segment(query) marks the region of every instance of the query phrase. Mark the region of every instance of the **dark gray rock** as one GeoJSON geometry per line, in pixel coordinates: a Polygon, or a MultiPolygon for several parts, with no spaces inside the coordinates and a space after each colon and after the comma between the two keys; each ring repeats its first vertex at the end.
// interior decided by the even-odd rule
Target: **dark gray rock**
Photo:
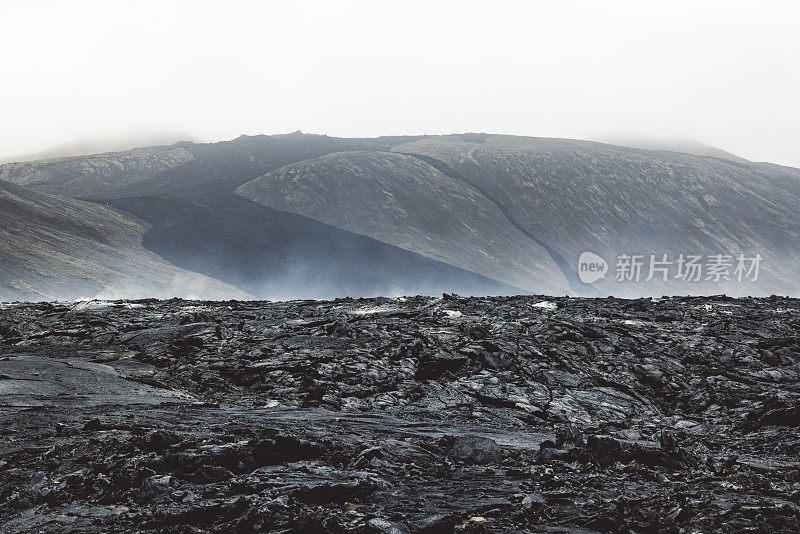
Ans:
{"type": "Polygon", "coordinates": [[[502,457],[500,448],[495,441],[489,438],[477,436],[459,436],[454,439],[450,452],[450,458],[457,462],[468,464],[485,465],[498,463],[502,457]]]}

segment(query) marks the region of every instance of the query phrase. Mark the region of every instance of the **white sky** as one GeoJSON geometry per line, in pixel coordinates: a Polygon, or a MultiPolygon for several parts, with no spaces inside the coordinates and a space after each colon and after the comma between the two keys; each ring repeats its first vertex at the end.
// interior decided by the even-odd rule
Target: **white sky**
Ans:
{"type": "Polygon", "coordinates": [[[0,157],[35,151],[82,136],[140,130],[180,130],[205,140],[233,138],[240,134],[275,133],[299,130],[341,136],[363,136],[474,131],[582,138],[612,135],[678,136],[696,138],[750,159],[767,160],[800,167],[800,1],[677,0],[423,1],[292,1],[269,2],[0,0],[0,157]]]}

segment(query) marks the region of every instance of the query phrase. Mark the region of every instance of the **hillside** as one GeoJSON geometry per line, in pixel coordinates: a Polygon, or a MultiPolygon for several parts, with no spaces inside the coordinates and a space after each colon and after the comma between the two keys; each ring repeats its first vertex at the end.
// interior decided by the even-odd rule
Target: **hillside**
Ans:
{"type": "Polygon", "coordinates": [[[237,193],[279,210],[299,213],[341,228],[371,237],[531,291],[569,292],[568,282],[543,247],[530,239],[510,222],[498,207],[478,191],[447,175],[418,158],[385,152],[343,152],[285,166],[237,188],[237,193]]]}
{"type": "Polygon", "coordinates": [[[587,141],[477,134],[349,139],[297,133],[272,136],[245,136],[222,143],[180,145],[0,167],[1,176],[27,187],[114,204],[150,224],[143,246],[183,268],[203,273],[260,296],[363,296],[416,290],[435,294],[460,290],[481,294],[527,291],[554,294],[640,296],[669,294],[800,295],[800,170],[764,163],[754,163],[716,152],[710,155],[622,147],[587,141]],[[736,280],[731,263],[727,279],[686,281],[678,277],[675,261],[681,256],[699,255],[705,264],[711,255],[762,257],[758,280],[736,280]],[[582,252],[593,252],[608,262],[606,277],[588,285],[579,280],[577,261],[582,252]],[[617,258],[623,255],[643,255],[639,280],[614,281],[617,258]],[[665,281],[657,271],[648,282],[650,255],[673,261],[665,281]],[[298,266],[314,266],[306,284],[285,276],[298,266]],[[410,266],[425,264],[426,282],[410,266]],[[411,255],[398,262],[398,250],[411,255]]]}
{"type": "Polygon", "coordinates": [[[618,146],[653,151],[665,151],[713,157],[741,163],[750,163],[746,159],[709,144],[687,138],[653,137],[612,136],[596,139],[600,142],[618,146]]]}
{"type": "Polygon", "coordinates": [[[574,268],[582,251],[596,252],[610,264],[611,274],[595,284],[601,293],[623,296],[712,293],[770,295],[800,293],[800,279],[796,267],[800,261],[800,174],[790,168],[781,174],[762,165],[750,165],[688,154],[640,151],[576,140],[489,136],[477,141],[453,136],[425,139],[395,146],[395,151],[420,155],[480,190],[500,206],[526,232],[553,249],[574,268]],[[665,283],[656,278],[648,283],[614,282],[614,260],[622,254],[664,255],[674,259],[681,255],[734,255],[742,253],[749,257],[759,254],[764,258],[758,282],[744,283],[733,280],[686,282],[670,277],[665,283]]]}
{"type": "Polygon", "coordinates": [[[0,163],[11,162],[27,162],[51,159],[59,159],[116,152],[122,152],[144,147],[172,145],[181,142],[194,141],[192,136],[183,132],[173,131],[158,130],[154,131],[141,131],[123,132],[114,134],[89,136],[64,142],[40,151],[11,158],[7,157],[0,159],[0,163]]]}
{"type": "Polygon", "coordinates": [[[231,286],[175,266],[142,247],[141,242],[147,227],[143,222],[110,207],[37,193],[0,180],[0,301],[27,300],[55,300],[89,298],[118,298],[124,296],[154,297],[191,296],[209,298],[247,298],[248,294],[231,286]]]}
{"type": "Polygon", "coordinates": [[[190,151],[179,147],[150,147],[121,152],[104,153],[70,158],[49,159],[30,162],[17,162],[0,165],[0,179],[12,182],[40,192],[78,198],[108,194],[112,191],[151,178],[177,166],[182,166],[195,157],[190,151]]]}
{"type": "Polygon", "coordinates": [[[172,263],[226,282],[260,298],[278,299],[414,295],[435,295],[448,292],[470,295],[515,294],[524,290],[448,264],[430,259],[377,240],[333,227],[303,216],[266,207],[230,193],[221,192],[192,198],[149,196],[110,200],[113,205],[149,222],[153,226],[144,236],[144,246],[172,263]]]}

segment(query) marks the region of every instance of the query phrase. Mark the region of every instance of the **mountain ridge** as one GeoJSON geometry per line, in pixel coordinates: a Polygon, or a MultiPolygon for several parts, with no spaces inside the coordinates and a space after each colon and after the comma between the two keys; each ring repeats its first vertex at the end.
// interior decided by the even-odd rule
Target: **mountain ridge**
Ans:
{"type": "MultiPolygon", "coordinates": [[[[463,134],[342,138],[296,132],[274,136],[247,136],[216,143],[180,143],[173,146],[50,161],[0,166],[0,176],[38,189],[115,205],[152,225],[144,244],[159,256],[171,253],[164,245],[192,235],[192,246],[178,246],[170,260],[178,266],[225,278],[253,289],[256,276],[265,277],[271,273],[251,265],[286,268],[271,261],[266,240],[254,241],[245,234],[282,236],[282,259],[298,243],[316,243],[324,233],[355,246],[360,260],[379,243],[392,247],[380,256],[387,261],[401,250],[419,256],[403,265],[427,265],[438,282],[426,289],[445,292],[452,287],[482,287],[494,291],[526,291],[556,294],[639,296],[667,294],[800,294],[800,280],[794,266],[800,262],[800,169],[707,155],[622,147],[594,141],[473,133],[463,134]],[[759,253],[765,256],[763,279],[749,286],[724,281],[689,285],[673,279],[648,283],[615,282],[613,260],[622,254],[759,253]],[[576,274],[578,256],[585,251],[597,252],[611,264],[609,275],[593,284],[582,284],[576,274]],[[206,225],[209,240],[193,234],[192,226],[205,219],[218,222],[214,228],[206,225]],[[230,274],[213,266],[227,264],[213,254],[230,254],[230,274]],[[460,270],[455,272],[421,261],[422,257],[460,270]],[[283,221],[293,221],[298,230],[292,239],[283,221]],[[466,271],[482,277],[467,282],[466,271]],[[187,221],[176,220],[176,213],[187,213],[187,221]],[[248,224],[266,224],[254,232],[248,224]],[[63,170],[76,174],[66,180],[63,170]]],[[[344,286],[347,255],[322,246],[333,259],[336,280],[344,286]]],[[[379,271],[383,291],[390,291],[391,261],[372,266],[379,271]]],[[[304,261],[323,264],[322,256],[307,255],[304,261]]],[[[405,266],[394,275],[411,280],[405,266]]],[[[322,281],[324,269],[313,270],[322,281]]]]}

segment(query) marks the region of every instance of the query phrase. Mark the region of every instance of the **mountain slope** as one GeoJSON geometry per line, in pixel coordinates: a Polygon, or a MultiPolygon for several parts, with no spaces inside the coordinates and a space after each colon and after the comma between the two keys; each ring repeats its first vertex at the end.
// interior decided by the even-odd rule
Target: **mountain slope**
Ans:
{"type": "Polygon", "coordinates": [[[520,293],[522,289],[352,233],[293,214],[276,211],[232,194],[236,186],[271,170],[293,162],[345,149],[371,147],[382,140],[341,139],[295,133],[286,135],[241,137],[233,141],[209,144],[186,144],[171,148],[188,154],[184,162],[171,165],[170,154],[161,147],[58,161],[59,168],[80,168],[74,177],[88,183],[99,169],[117,168],[118,174],[103,174],[107,179],[81,190],[64,183],[50,161],[2,166],[18,182],[33,182],[31,175],[41,176],[36,185],[43,189],[110,202],[152,225],[143,238],[144,246],[175,265],[216,278],[263,298],[328,297],[455,292],[478,295],[520,293]],[[164,156],[163,170],[155,169],[150,177],[121,163],[139,155],[143,150],[164,156]]]}
{"type": "Polygon", "coordinates": [[[0,180],[0,300],[40,300],[158,296],[163,297],[180,296],[210,298],[248,298],[247,294],[231,286],[174,266],[141,246],[142,237],[147,229],[146,224],[110,207],[37,193],[0,180]]]}
{"type": "Polygon", "coordinates": [[[76,198],[110,194],[113,190],[154,177],[173,167],[182,166],[195,157],[190,151],[179,147],[149,147],[120,152],[98,154],[87,156],[30,162],[10,163],[0,166],[0,179],[12,182],[40,192],[76,198]]]}
{"type": "Polygon", "coordinates": [[[746,159],[708,144],[691,139],[681,138],[626,137],[622,136],[617,136],[597,139],[598,142],[624,147],[653,151],[665,151],[713,157],[741,163],[750,163],[746,159]]]}
{"type": "MultiPolygon", "coordinates": [[[[630,296],[673,294],[800,294],[800,170],[763,163],[754,163],[717,153],[709,156],[662,150],[642,150],[586,141],[477,134],[346,139],[296,133],[287,135],[242,137],[228,142],[168,147],[150,173],[124,167],[111,177],[94,181],[97,162],[82,170],[79,158],[60,161],[58,169],[78,169],[74,178],[81,187],[66,186],[61,172],[52,170],[52,161],[0,168],[10,180],[71,196],[107,199],[154,226],[144,237],[144,245],[178,266],[220,278],[247,290],[274,294],[288,271],[286,259],[302,249],[302,265],[332,264],[335,268],[314,267],[315,288],[343,295],[360,287],[347,278],[347,265],[355,266],[351,279],[375,269],[381,273],[367,294],[392,290],[391,279],[412,280],[408,266],[392,270],[398,248],[417,255],[413,262],[441,260],[429,292],[450,291],[456,286],[566,293],[630,296]],[[680,255],[740,255],[763,257],[758,281],[708,280],[689,282],[675,277],[675,265],[666,280],[647,280],[650,255],[675,259],[680,255]],[[582,251],[598,254],[610,264],[605,277],[588,286],[578,280],[577,261],[582,251]],[[615,262],[620,255],[644,255],[640,281],[614,281],[615,262]],[[362,268],[377,239],[390,248],[378,265],[362,268]],[[335,236],[331,243],[349,242],[348,247],[324,247],[326,235],[335,236]],[[173,150],[186,151],[185,161],[169,161],[173,150]],[[468,282],[464,270],[483,276],[468,282]],[[442,263],[461,270],[444,273],[442,263]],[[327,276],[337,284],[322,284],[327,276]],[[261,206],[233,193],[237,191],[261,206]]],[[[287,287],[305,287],[294,280],[287,287]]]]}
{"type": "MultiPolygon", "coordinates": [[[[372,148],[377,140],[365,139],[344,139],[320,135],[312,135],[296,132],[292,134],[248,136],[242,136],[234,140],[208,144],[187,144],[181,145],[192,154],[192,159],[184,164],[170,168],[146,180],[125,184],[111,191],[99,193],[94,197],[115,198],[150,195],[169,196],[196,196],[198,186],[215,184],[215,188],[220,191],[232,191],[238,186],[263,174],[288,164],[345,150],[355,150],[372,148]]],[[[205,194],[206,190],[201,188],[200,194],[205,194]]]]}
{"type": "Polygon", "coordinates": [[[446,291],[466,295],[517,294],[523,290],[361,235],[345,231],[299,215],[275,210],[230,193],[216,194],[193,198],[153,196],[124,198],[110,201],[117,207],[148,221],[153,226],[144,237],[144,246],[175,264],[227,282],[261,298],[276,299],[354,297],[385,295],[436,295],[446,291]]]}
{"type": "Polygon", "coordinates": [[[567,281],[542,246],[534,242],[510,223],[499,209],[479,192],[448,176],[418,158],[395,153],[374,151],[337,153],[285,166],[239,187],[236,192],[250,199],[279,210],[299,213],[341,228],[377,239],[420,254],[532,291],[570,292],[567,281]]]}
{"type": "Polygon", "coordinates": [[[0,179],[23,185],[41,192],[64,195],[73,198],[94,198],[101,199],[143,196],[154,194],[162,196],[186,195],[192,196],[199,185],[212,185],[219,191],[231,191],[241,184],[285,165],[335,152],[358,150],[388,150],[396,144],[420,139],[420,136],[411,136],[352,139],[294,132],[289,134],[242,136],[233,140],[214,143],[181,143],[171,147],[158,146],[81,157],[11,163],[0,166],[0,179]]]}
{"type": "Polygon", "coordinates": [[[398,152],[419,154],[439,161],[501,206],[529,233],[558,252],[572,266],[576,266],[579,255],[586,250],[599,254],[611,264],[621,254],[637,254],[662,256],[732,254],[763,255],[761,277],[755,285],[730,281],[689,283],[671,278],[664,282],[655,279],[646,284],[627,281],[616,283],[612,273],[595,285],[604,293],[632,296],[663,293],[800,294],[800,280],[796,267],[800,261],[800,196],[791,172],[780,176],[764,167],[687,154],[637,151],[584,141],[503,136],[488,136],[477,141],[450,136],[415,141],[393,147],[398,152]]]}
{"type": "Polygon", "coordinates": [[[3,158],[0,163],[11,162],[26,162],[53,159],[59,159],[98,154],[128,151],[138,148],[171,145],[181,142],[193,141],[193,137],[183,132],[169,131],[135,131],[124,133],[86,137],[62,143],[38,152],[19,156],[15,158],[3,158]]]}

